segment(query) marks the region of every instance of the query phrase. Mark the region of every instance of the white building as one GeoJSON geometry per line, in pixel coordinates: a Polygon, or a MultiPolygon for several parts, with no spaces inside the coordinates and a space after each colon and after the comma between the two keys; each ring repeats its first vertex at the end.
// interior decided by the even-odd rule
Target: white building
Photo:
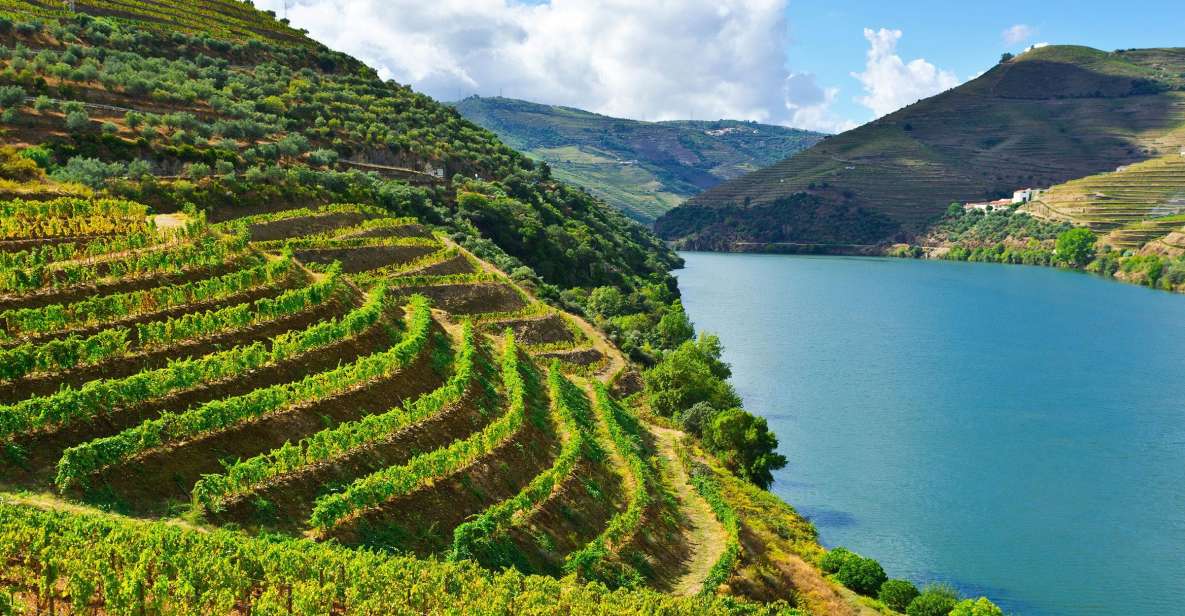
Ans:
{"type": "Polygon", "coordinates": [[[1011,202],[1013,204],[1020,204],[1027,203],[1035,199],[1039,198],[1043,191],[1039,189],[1028,188],[1020,190],[1014,192],[1011,202]]]}

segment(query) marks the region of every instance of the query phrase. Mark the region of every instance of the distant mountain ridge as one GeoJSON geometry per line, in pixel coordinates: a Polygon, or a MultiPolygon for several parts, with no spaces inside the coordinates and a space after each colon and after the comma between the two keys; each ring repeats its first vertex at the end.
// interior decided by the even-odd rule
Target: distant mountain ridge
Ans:
{"type": "Polygon", "coordinates": [[[710,189],[657,220],[655,229],[663,238],[689,248],[728,250],[773,244],[832,246],[837,250],[911,239],[942,214],[950,202],[1000,198],[1024,187],[1048,187],[1174,152],[1185,144],[1185,48],[1105,51],[1076,46],[1049,46],[1003,61],[976,79],[825,141],[780,163],[710,189]]]}
{"type": "Polygon", "coordinates": [[[705,189],[777,162],[822,140],[823,134],[777,126],[731,120],[644,122],[610,117],[578,109],[498,97],[486,98],[473,96],[454,104],[461,115],[497,134],[504,142],[549,164],[557,177],[584,187],[638,221],[646,223],[705,189]]]}

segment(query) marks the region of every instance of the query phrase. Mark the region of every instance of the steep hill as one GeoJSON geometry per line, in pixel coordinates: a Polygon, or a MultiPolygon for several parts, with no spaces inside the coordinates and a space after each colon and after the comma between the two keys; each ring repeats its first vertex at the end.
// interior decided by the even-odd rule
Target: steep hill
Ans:
{"type": "Polygon", "coordinates": [[[998,198],[1024,187],[1046,187],[1163,155],[1185,145],[1185,49],[1124,50],[1110,53],[1083,47],[1055,46],[1036,49],[1000,64],[966,84],[914,104],[851,131],[827,139],[808,150],[765,169],[715,187],[661,218],[655,228],[662,237],[695,247],[726,250],[737,248],[736,242],[811,244],[813,249],[849,249],[857,245],[909,240],[942,213],[949,203],[998,198]]]}
{"type": "Polygon", "coordinates": [[[180,8],[156,2],[79,2],[77,15],[38,1],[0,4],[0,563],[0,613],[142,614],[629,613],[858,614],[870,609],[817,567],[824,552],[809,521],[756,486],[779,457],[763,422],[739,409],[710,340],[696,343],[667,270],[678,260],[650,233],[436,102],[379,78],[371,68],[321,46],[237,0],[200,0],[180,8]],[[707,366],[692,385],[681,377],[658,385],[579,312],[630,344],[631,354],[675,372],[707,366]],[[705,384],[729,404],[701,410],[694,430],[676,413],[657,414],[652,399],[695,403],[705,384]]]}
{"type": "Polygon", "coordinates": [[[648,225],[658,216],[689,198],[726,180],[733,179],[779,161],[818,142],[824,135],[785,127],[725,120],[710,122],[695,121],[643,122],[614,118],[567,107],[552,106],[499,97],[485,98],[473,96],[454,104],[463,116],[497,134],[507,144],[549,164],[556,176],[586,188],[631,217],[648,225]]]}

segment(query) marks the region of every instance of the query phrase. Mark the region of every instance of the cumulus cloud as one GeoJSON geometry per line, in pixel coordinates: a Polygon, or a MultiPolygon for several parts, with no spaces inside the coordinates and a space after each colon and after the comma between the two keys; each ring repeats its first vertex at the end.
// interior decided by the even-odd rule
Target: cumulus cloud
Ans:
{"type": "MultiPolygon", "coordinates": [[[[785,13],[788,0],[698,0],[643,2],[632,0],[554,0],[542,3],[506,0],[290,0],[287,14],[294,26],[306,28],[314,38],[364,60],[379,69],[381,75],[408,84],[439,99],[450,100],[473,94],[506,96],[583,108],[604,114],[649,120],[733,118],[828,130],[849,126],[828,108],[838,93],[816,85],[814,77],[787,70],[785,52],[789,42],[785,13]]],[[[255,0],[258,7],[281,12],[283,0],[255,0]]]]}
{"type": "Polygon", "coordinates": [[[952,72],[941,69],[921,58],[905,62],[896,52],[896,47],[903,34],[901,30],[880,29],[874,30],[866,28],[863,33],[870,46],[864,72],[852,74],[862,85],[866,95],[856,98],[857,102],[871,110],[877,118],[921,99],[942,92],[957,85],[961,82],[952,72]]]}
{"type": "Polygon", "coordinates": [[[1006,45],[1011,46],[1019,44],[1029,40],[1037,34],[1037,29],[1025,24],[1016,24],[1002,31],[1002,39],[1006,45]]]}

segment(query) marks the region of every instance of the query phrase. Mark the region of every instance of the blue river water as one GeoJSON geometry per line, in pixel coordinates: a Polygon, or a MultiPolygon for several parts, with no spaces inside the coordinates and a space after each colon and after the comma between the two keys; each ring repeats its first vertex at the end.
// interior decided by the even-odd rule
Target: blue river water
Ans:
{"type": "Polygon", "coordinates": [[[767,418],[791,464],[777,474],[773,491],[815,522],[825,546],[844,546],[881,561],[889,575],[923,583],[945,581],[968,595],[986,594],[1010,613],[1033,615],[1185,615],[1185,297],[1050,268],[888,259],[684,253],[686,268],[677,272],[686,308],[698,329],[720,335],[734,373],[733,382],[750,410],[767,418]]]}

